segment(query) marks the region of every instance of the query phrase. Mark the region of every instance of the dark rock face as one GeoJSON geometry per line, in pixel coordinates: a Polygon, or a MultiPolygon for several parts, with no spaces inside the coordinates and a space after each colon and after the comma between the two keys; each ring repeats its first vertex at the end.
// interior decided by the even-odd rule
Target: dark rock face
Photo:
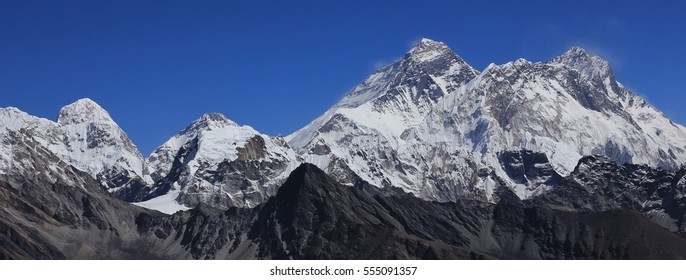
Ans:
{"type": "Polygon", "coordinates": [[[686,241],[631,211],[621,210],[588,213],[563,211],[541,206],[524,206],[529,203],[505,200],[495,205],[465,201],[461,203],[439,203],[423,201],[409,195],[399,196],[371,196],[354,188],[338,185],[315,167],[304,165],[295,171],[276,196],[266,204],[251,234],[259,247],[257,256],[261,258],[290,259],[366,259],[486,258],[545,259],[679,258],[686,255],[686,241]],[[661,238],[643,238],[648,235],[661,238]]]}
{"type": "Polygon", "coordinates": [[[251,209],[239,208],[234,208],[224,211],[205,205],[201,205],[192,210],[164,217],[142,213],[137,216],[135,221],[137,232],[143,236],[154,237],[154,242],[150,242],[145,251],[162,252],[164,258],[185,259],[249,259],[253,258],[251,242],[247,238],[247,233],[250,229],[260,208],[251,209]]]}
{"type": "Polygon", "coordinates": [[[0,175],[0,259],[182,259],[229,258],[227,251],[235,251],[232,246],[243,240],[256,210],[234,208],[225,212],[203,206],[190,211],[171,216],[145,209],[121,201],[108,194],[106,189],[89,175],[76,169],[62,161],[48,150],[24,140],[14,145],[13,155],[15,162],[28,165],[0,175]]]}
{"type": "Polygon", "coordinates": [[[111,191],[112,195],[113,195],[121,200],[129,202],[137,201],[136,199],[143,189],[147,187],[147,184],[140,178],[131,174],[126,170],[118,170],[115,167],[96,176],[96,180],[103,182],[109,187],[116,186],[126,186],[126,187],[117,189],[116,191],[111,191]]]}
{"type": "MultiPolygon", "coordinates": [[[[461,247],[467,242],[452,225],[445,226],[437,224],[441,231],[426,231],[418,220],[418,225],[412,225],[411,217],[403,217],[402,213],[390,212],[388,208],[395,208],[394,201],[385,202],[380,196],[374,197],[355,188],[343,186],[335,182],[322,171],[311,165],[304,165],[296,169],[274,198],[265,205],[250,235],[258,245],[257,258],[280,259],[410,259],[435,258],[470,258],[469,250],[461,247]],[[443,235],[446,242],[434,242],[435,235],[443,235]]],[[[434,204],[412,198],[410,199],[430,205],[434,204]]],[[[434,209],[429,209],[425,213],[431,213],[434,209]]]]}
{"type": "Polygon", "coordinates": [[[259,136],[255,136],[246,142],[246,146],[237,148],[238,154],[238,159],[242,161],[253,161],[258,160],[265,157],[266,152],[266,148],[265,143],[263,138],[259,136]]]}
{"type": "Polygon", "coordinates": [[[174,158],[170,172],[163,177],[158,179],[154,177],[155,183],[137,194],[138,197],[142,197],[142,199],[137,199],[132,201],[139,201],[148,200],[167,193],[172,188],[173,184],[179,180],[182,174],[184,166],[197,154],[198,138],[196,137],[181,147],[174,158]]]}
{"type": "Polygon", "coordinates": [[[640,213],[654,222],[673,232],[686,232],[686,181],[684,177],[686,173],[686,169],[682,168],[675,172],[663,170],[656,170],[644,165],[636,165],[630,164],[618,165],[607,157],[599,156],[591,156],[582,158],[574,172],[549,192],[533,199],[534,203],[541,203],[578,211],[604,211],[621,208],[640,213]]]}
{"type": "Polygon", "coordinates": [[[79,171],[61,161],[53,154],[39,146],[32,146],[19,143],[15,148],[14,158],[23,158],[29,161],[49,163],[40,165],[36,164],[34,169],[16,169],[20,170],[32,170],[27,172],[20,171],[13,173],[0,175],[0,196],[1,212],[0,225],[2,229],[0,252],[0,258],[13,259],[113,258],[136,258],[135,245],[124,240],[137,240],[138,236],[131,236],[130,232],[121,222],[129,220],[135,211],[144,211],[110,197],[106,190],[89,175],[79,171]]]}
{"type": "Polygon", "coordinates": [[[499,158],[504,170],[513,181],[519,184],[541,184],[552,185],[558,183],[562,177],[556,172],[550,164],[545,154],[541,153],[536,153],[526,150],[522,150],[520,151],[504,151],[499,154],[499,158]]]}
{"type": "Polygon", "coordinates": [[[679,259],[684,257],[684,239],[662,228],[633,212],[620,209],[602,212],[570,212],[541,207],[529,207],[523,208],[497,205],[492,215],[495,225],[491,232],[496,238],[500,247],[500,257],[520,259],[679,259]]]}
{"type": "MultiPolygon", "coordinates": [[[[604,172],[617,172],[616,176],[634,183],[665,197],[684,187],[683,179],[676,180],[676,189],[650,188],[646,178],[669,176],[645,167],[618,167],[599,158],[586,158],[573,175],[563,180],[570,194],[577,194],[570,200],[561,200],[563,188],[544,194],[536,201],[521,201],[513,194],[501,189],[497,205],[465,200],[455,203],[441,203],[425,201],[397,190],[380,191],[361,182],[355,187],[342,186],[313,165],[305,164],[296,169],[273,197],[263,204],[251,209],[233,208],[223,211],[202,204],[194,209],[169,216],[121,202],[111,196],[91,177],[65,164],[47,150],[32,149],[27,145],[17,145],[15,156],[38,162],[53,162],[54,165],[35,165],[35,172],[0,174],[0,259],[324,259],[671,259],[686,258],[686,240],[651,221],[636,211],[620,209],[612,204],[597,204],[606,208],[564,208],[566,204],[597,200],[586,188],[602,188],[601,177],[614,183],[613,177],[604,172]],[[581,186],[572,183],[589,177],[588,184],[581,186]],[[600,173],[587,174],[588,168],[600,173]],[[60,167],[57,172],[47,166],[60,167]]],[[[680,204],[676,201],[671,204],[678,210],[680,204]]]]}

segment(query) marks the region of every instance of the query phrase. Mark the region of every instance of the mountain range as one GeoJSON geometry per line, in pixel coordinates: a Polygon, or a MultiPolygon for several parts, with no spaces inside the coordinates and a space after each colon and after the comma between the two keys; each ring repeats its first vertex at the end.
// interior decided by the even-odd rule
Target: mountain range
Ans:
{"type": "Polygon", "coordinates": [[[311,123],[287,137],[270,137],[248,126],[241,126],[217,113],[204,114],[144,158],[129,138],[104,109],[86,97],[62,108],[56,121],[32,116],[16,108],[0,108],[0,258],[186,258],[349,259],[379,258],[414,259],[439,258],[573,259],[588,258],[683,258],[686,254],[686,168],[686,128],[669,120],[665,115],[617,81],[608,62],[577,47],[545,62],[532,62],[522,59],[477,71],[443,43],[423,38],[403,57],[376,72],[311,123]]]}

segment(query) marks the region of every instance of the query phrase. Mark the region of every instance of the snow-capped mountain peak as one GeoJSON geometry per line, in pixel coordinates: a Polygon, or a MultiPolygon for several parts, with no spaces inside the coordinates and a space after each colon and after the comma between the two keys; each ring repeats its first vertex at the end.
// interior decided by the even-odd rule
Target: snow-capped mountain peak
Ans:
{"type": "MultiPolygon", "coordinates": [[[[351,171],[367,182],[380,187],[395,186],[424,198],[435,200],[453,200],[464,196],[492,200],[494,191],[500,186],[508,187],[521,197],[526,198],[546,190],[545,180],[522,180],[505,169],[502,161],[509,161],[516,167],[518,160],[507,159],[508,155],[516,155],[520,149],[532,151],[531,155],[513,157],[530,157],[533,165],[563,175],[569,174],[583,155],[603,154],[618,162],[645,163],[663,167],[673,167],[686,162],[686,129],[672,124],[660,113],[616,81],[607,61],[576,46],[546,63],[528,61],[521,59],[501,65],[492,64],[480,74],[443,43],[423,38],[416,46],[396,62],[376,72],[319,118],[304,128],[287,137],[290,145],[308,161],[333,174],[347,174],[351,171]]],[[[338,179],[350,185],[355,180],[338,179]]]]}
{"type": "Polygon", "coordinates": [[[209,113],[202,116],[190,124],[183,130],[153,151],[147,160],[147,167],[154,184],[143,193],[141,199],[146,200],[138,205],[170,213],[197,205],[200,201],[220,208],[227,208],[232,206],[253,207],[274,193],[277,187],[297,165],[297,155],[279,138],[275,139],[260,133],[249,126],[240,126],[219,113],[209,113]]]}
{"type": "Polygon", "coordinates": [[[87,173],[97,180],[111,192],[123,198],[128,195],[127,188],[133,185],[139,186],[145,183],[147,177],[144,173],[144,159],[136,147],[129,139],[125,132],[114,122],[108,112],[92,100],[84,98],[64,107],[60,110],[57,122],[32,116],[13,108],[3,109],[0,118],[2,131],[0,135],[8,131],[15,131],[26,135],[56,155],[62,160],[87,173]]]}
{"type": "Polygon", "coordinates": [[[89,98],[78,99],[77,101],[62,108],[59,113],[58,119],[58,123],[64,125],[74,124],[88,122],[114,122],[107,111],[106,111],[99,105],[89,98]]]}
{"type": "Polygon", "coordinates": [[[589,78],[604,77],[612,74],[609,62],[598,56],[588,54],[587,50],[576,46],[571,48],[560,56],[554,58],[547,63],[553,65],[557,64],[566,66],[576,70],[581,74],[589,78]]]}
{"type": "Polygon", "coordinates": [[[453,53],[453,51],[444,43],[425,38],[422,38],[407,54],[414,60],[419,62],[430,61],[439,58],[444,55],[453,53]]]}
{"type": "Polygon", "coordinates": [[[220,113],[207,113],[192,122],[185,128],[162,145],[154,150],[147,159],[149,172],[155,182],[170,171],[175,159],[181,149],[189,149],[190,143],[194,143],[194,151],[201,151],[201,148],[208,149],[216,149],[216,155],[212,155],[212,151],[208,151],[210,158],[215,158],[215,161],[220,161],[226,158],[229,153],[231,157],[235,157],[235,151],[233,151],[236,145],[258,133],[248,126],[239,126],[234,122],[230,120],[220,113]],[[202,143],[206,145],[198,145],[202,143]]]}
{"type": "Polygon", "coordinates": [[[230,120],[220,113],[205,113],[199,118],[194,121],[185,128],[180,134],[191,134],[195,133],[199,131],[208,130],[214,130],[223,128],[228,127],[238,127],[238,124],[230,120]]]}
{"type": "Polygon", "coordinates": [[[686,128],[671,122],[661,113],[616,81],[608,62],[577,47],[547,62],[532,62],[522,59],[500,65],[491,64],[481,74],[442,42],[422,39],[398,60],[374,73],[321,116],[302,129],[284,138],[273,138],[258,132],[249,126],[240,126],[219,113],[204,114],[156,149],[146,161],[108,113],[91,99],[82,99],[61,109],[57,122],[31,116],[14,108],[0,108],[0,172],[10,169],[13,141],[28,139],[45,147],[68,163],[92,176],[128,201],[143,201],[138,205],[169,212],[205,203],[221,208],[255,206],[274,194],[278,186],[301,161],[315,164],[347,185],[366,182],[379,187],[397,187],[425,199],[451,201],[466,197],[496,202],[500,187],[509,188],[522,198],[534,196],[554,187],[549,183],[571,173],[583,155],[602,154],[619,163],[643,163],[670,169],[686,163],[686,128]]]}
{"type": "Polygon", "coordinates": [[[343,174],[347,178],[339,180],[346,184],[354,184],[356,179],[351,173],[357,174],[364,180],[378,186],[392,185],[410,188],[410,179],[403,178],[392,182],[387,179],[404,167],[394,163],[400,163],[398,157],[413,156],[408,153],[402,154],[398,152],[399,146],[405,145],[401,140],[410,136],[410,129],[419,125],[443,97],[452,93],[478,75],[477,71],[443,43],[423,38],[408,52],[397,61],[379,70],[350,92],[326,113],[302,129],[288,136],[289,145],[308,161],[331,173],[343,174]],[[384,166],[378,164],[386,160],[396,161],[384,166]]]}
{"type": "Polygon", "coordinates": [[[401,58],[393,63],[380,69],[342,98],[334,107],[343,108],[355,108],[367,103],[373,102],[379,104],[374,107],[383,107],[381,103],[404,102],[421,103],[427,99],[435,100],[439,96],[443,95],[442,91],[456,87],[474,78],[479,72],[465,61],[444,43],[426,39],[422,39],[408,52],[401,58]],[[397,100],[398,95],[409,95],[405,101],[397,100]],[[408,87],[418,89],[415,93],[407,91],[408,87]]]}
{"type": "Polygon", "coordinates": [[[60,110],[57,123],[64,132],[63,141],[65,147],[53,146],[51,149],[79,169],[89,173],[104,185],[112,192],[116,192],[120,197],[125,198],[131,194],[126,193],[131,185],[142,185],[149,180],[144,167],[145,163],[142,155],[126,134],[111,117],[109,113],[94,101],[88,98],[84,98],[64,107],[60,110]]]}

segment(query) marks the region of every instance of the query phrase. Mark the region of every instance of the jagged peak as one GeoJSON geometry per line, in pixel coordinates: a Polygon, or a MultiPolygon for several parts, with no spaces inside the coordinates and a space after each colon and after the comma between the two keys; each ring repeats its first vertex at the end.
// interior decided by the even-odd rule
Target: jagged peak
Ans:
{"type": "Polygon", "coordinates": [[[572,46],[570,49],[565,52],[562,56],[573,57],[591,57],[587,54],[589,53],[583,48],[578,46],[572,46]]]}
{"type": "Polygon", "coordinates": [[[211,130],[218,129],[231,126],[237,127],[238,125],[234,122],[230,120],[220,113],[205,113],[199,118],[194,121],[184,129],[181,133],[184,134],[194,131],[203,130],[211,130]]]}
{"type": "Polygon", "coordinates": [[[592,78],[599,75],[611,74],[609,63],[605,60],[598,56],[591,55],[584,49],[577,46],[573,46],[563,54],[556,57],[547,62],[548,64],[559,65],[564,65],[580,72],[581,74],[592,78]]]}
{"type": "Polygon", "coordinates": [[[511,61],[501,65],[496,65],[492,63],[488,66],[486,71],[490,69],[508,69],[517,68],[528,67],[534,64],[526,59],[522,58],[520,58],[514,61],[511,61]]]}
{"type": "Polygon", "coordinates": [[[533,63],[524,58],[520,58],[513,62],[514,65],[529,65],[533,63]]]}
{"type": "Polygon", "coordinates": [[[108,112],[102,108],[99,104],[88,98],[82,98],[73,103],[66,106],[61,109],[58,116],[58,123],[63,125],[70,124],[75,124],[89,122],[113,122],[113,121],[108,112]]]}
{"type": "Polygon", "coordinates": [[[594,154],[596,155],[591,155],[583,156],[578,162],[573,172],[578,172],[583,169],[594,169],[600,166],[609,166],[616,167],[617,163],[608,157],[609,156],[598,154],[594,154]]]}

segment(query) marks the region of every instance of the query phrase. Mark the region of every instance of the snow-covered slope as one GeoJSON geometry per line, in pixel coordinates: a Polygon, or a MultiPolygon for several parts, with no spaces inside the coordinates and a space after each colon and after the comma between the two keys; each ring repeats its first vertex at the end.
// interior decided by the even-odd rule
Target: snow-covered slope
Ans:
{"type": "Polygon", "coordinates": [[[300,152],[304,152],[304,148],[316,141],[325,133],[319,130],[339,130],[337,126],[348,120],[380,133],[380,136],[400,136],[406,129],[416,126],[431,109],[435,103],[445,95],[475,77],[478,73],[444,44],[427,39],[422,39],[417,45],[400,60],[376,72],[365,81],[354,89],[323,115],[297,132],[288,136],[287,139],[294,149],[300,152]]]}
{"type": "Polygon", "coordinates": [[[60,155],[76,167],[92,175],[112,192],[126,193],[132,188],[138,188],[151,182],[144,169],[145,162],[143,157],[137,148],[130,140],[125,132],[117,125],[103,108],[88,98],[77,101],[61,109],[57,122],[64,132],[64,149],[55,146],[54,152],[60,155]]]}
{"type": "Polygon", "coordinates": [[[323,115],[299,131],[287,137],[289,144],[309,162],[314,163],[344,183],[353,184],[358,175],[362,179],[378,186],[397,186],[418,193],[423,189],[417,183],[415,174],[405,174],[418,172],[417,167],[402,165],[410,160],[410,154],[399,150],[405,147],[404,139],[411,128],[418,126],[439,100],[475,77],[479,73],[442,43],[423,39],[409,52],[398,61],[378,71],[357,87],[323,115]],[[404,170],[406,166],[411,170],[404,170]]]}
{"type": "MultiPolygon", "coordinates": [[[[84,171],[95,178],[112,193],[123,198],[130,195],[129,190],[145,185],[147,177],[144,173],[144,159],[127,136],[104,109],[90,99],[81,99],[65,107],[60,110],[57,122],[29,115],[15,108],[0,108],[0,134],[4,139],[1,153],[3,158],[10,152],[12,141],[24,141],[7,136],[10,134],[29,136],[35,141],[78,169],[84,171]],[[26,132],[17,134],[15,132],[26,132]]],[[[0,170],[10,167],[12,162],[3,161],[0,170]]]]}
{"type": "MultiPolygon", "coordinates": [[[[135,201],[137,205],[169,213],[192,208],[202,203],[225,209],[232,206],[253,207],[275,194],[278,187],[301,162],[299,158],[282,137],[271,138],[247,126],[240,126],[219,114],[205,114],[158,148],[145,161],[136,147],[105,110],[90,99],[82,99],[61,109],[57,122],[32,116],[15,108],[0,108],[0,174],[5,174],[7,170],[21,168],[29,165],[15,161],[22,156],[15,154],[14,146],[19,142],[35,144],[59,157],[61,161],[89,174],[114,195],[125,201],[135,201]]],[[[65,168],[49,165],[57,173],[65,168]]]]}
{"type": "Polygon", "coordinates": [[[572,171],[582,155],[603,154],[619,162],[643,163],[664,168],[674,168],[686,162],[686,129],[669,121],[665,116],[616,81],[608,63],[600,58],[588,55],[583,49],[574,48],[546,63],[532,63],[522,59],[502,65],[491,65],[480,74],[442,43],[424,39],[403,58],[374,74],[318,119],[286,138],[294,149],[302,154],[306,161],[312,162],[347,184],[353,184],[358,177],[380,187],[395,186],[427,199],[443,201],[465,196],[491,200],[494,189],[506,185],[524,199],[549,188],[545,180],[515,179],[505,166],[505,161],[514,164],[518,161],[504,158],[522,149],[542,153],[550,160],[535,164],[545,170],[547,165],[560,174],[565,175],[572,171]]]}
{"type": "Polygon", "coordinates": [[[286,138],[265,136],[248,126],[240,126],[219,114],[205,114],[154,151],[146,160],[104,109],[90,99],[82,99],[61,109],[57,122],[31,116],[15,108],[0,108],[0,173],[24,167],[13,147],[19,142],[37,145],[60,158],[54,162],[67,163],[89,174],[119,198],[169,213],[197,206],[202,203],[225,209],[232,206],[252,207],[272,196],[291,171],[304,161],[315,164],[344,184],[352,185],[364,181],[379,187],[397,187],[425,199],[449,202],[464,197],[493,201],[498,200],[498,188],[508,187],[522,198],[532,197],[554,186],[561,177],[569,174],[583,155],[602,154],[619,163],[639,163],[673,170],[686,162],[686,128],[673,122],[617,81],[608,63],[599,57],[588,55],[582,48],[575,48],[547,62],[532,62],[522,59],[501,65],[491,64],[482,72],[475,70],[443,43],[424,39],[398,61],[376,72],[316,120],[286,138]]]}
{"type": "MultiPolygon", "coordinates": [[[[433,144],[448,143],[447,147],[465,147],[494,170],[499,177],[508,179],[500,166],[499,154],[506,150],[525,149],[543,153],[548,157],[555,170],[562,175],[569,174],[583,155],[603,154],[620,163],[640,163],[665,168],[675,168],[686,161],[686,130],[681,126],[672,123],[662,114],[616,81],[608,63],[597,57],[590,56],[577,47],[546,63],[533,63],[522,59],[502,65],[492,65],[465,87],[440,101],[423,123],[413,131],[416,142],[428,142],[433,144]]],[[[546,188],[535,184],[508,184],[522,197],[528,197],[546,188]]]]}
{"type": "Polygon", "coordinates": [[[32,116],[14,107],[0,108],[0,173],[5,174],[10,169],[15,169],[22,165],[14,160],[15,146],[20,142],[28,141],[35,142],[44,147],[52,145],[61,145],[59,138],[61,132],[57,124],[49,120],[32,116]]]}
{"type": "Polygon", "coordinates": [[[275,193],[277,188],[298,165],[299,160],[294,152],[281,137],[271,138],[256,131],[248,126],[240,126],[218,113],[204,115],[155,150],[147,159],[149,173],[155,183],[138,196],[145,201],[137,205],[168,212],[195,206],[200,202],[224,209],[232,206],[245,207],[253,207],[262,202],[275,193]]]}

